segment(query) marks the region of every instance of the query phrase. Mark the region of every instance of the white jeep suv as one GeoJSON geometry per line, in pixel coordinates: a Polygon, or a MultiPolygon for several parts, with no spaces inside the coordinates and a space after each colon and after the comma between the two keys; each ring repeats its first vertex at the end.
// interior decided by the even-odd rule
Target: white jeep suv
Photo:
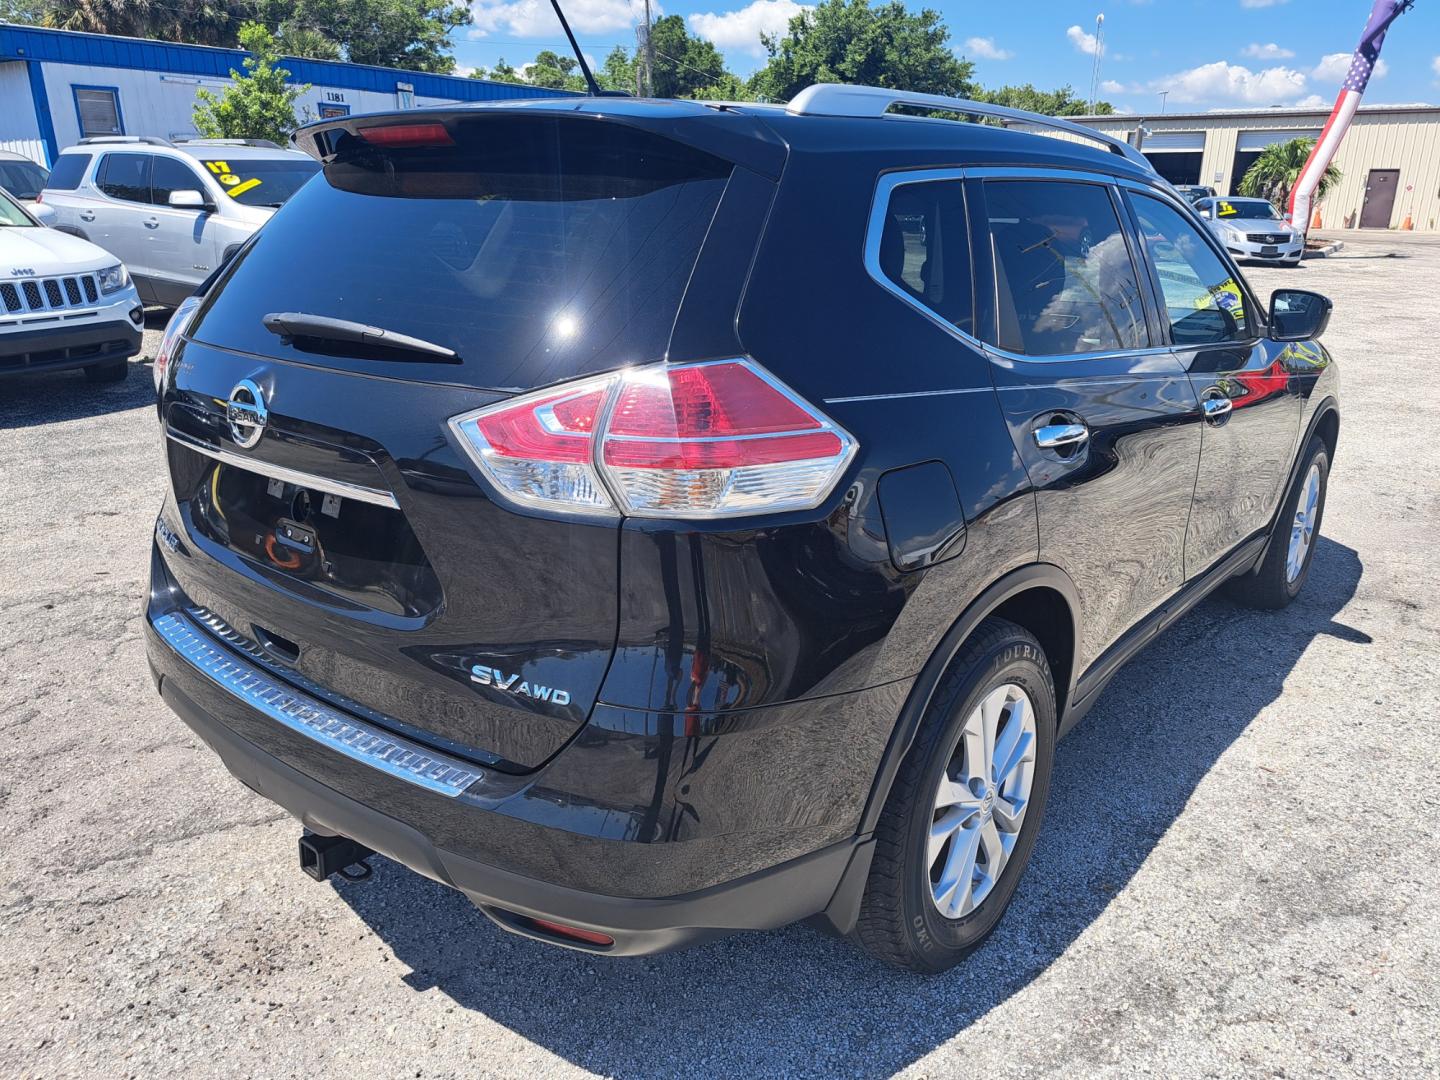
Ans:
{"type": "Polygon", "coordinates": [[[249,238],[320,166],[310,156],[261,140],[194,139],[177,141],[147,136],[109,136],[84,139],[60,153],[40,200],[57,213],[53,228],[89,239],[118,257],[130,270],[143,301],[174,308],[249,238]]]}
{"type": "Polygon", "coordinates": [[[123,264],[93,243],[44,227],[19,202],[0,191],[0,378],[32,372],[82,368],[92,382],[115,382],[127,377],[129,357],[140,351],[144,310],[123,264]]]}

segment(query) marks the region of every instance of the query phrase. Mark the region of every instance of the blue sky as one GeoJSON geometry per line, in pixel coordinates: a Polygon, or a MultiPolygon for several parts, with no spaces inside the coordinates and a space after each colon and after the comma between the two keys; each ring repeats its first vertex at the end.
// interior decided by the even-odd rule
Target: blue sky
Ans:
{"type": "MultiPolygon", "coordinates": [[[[1101,75],[1104,97],[1128,112],[1158,112],[1165,89],[1169,111],[1332,103],[1373,0],[1012,0],[1008,3],[929,0],[948,22],[956,52],[973,60],[983,86],[1030,82],[1047,89],[1068,82],[1083,97],[1090,87],[1096,14],[1105,13],[1101,75]]],[[[1440,0],[1422,0],[1394,25],[1366,97],[1367,103],[1440,102],[1440,0]]],[[[541,49],[566,47],[548,0],[479,0],[471,4],[475,25],[454,33],[459,64],[489,66],[502,56],[517,66],[541,49]]],[[[802,5],[798,0],[651,0],[656,14],[682,14],[691,28],[719,45],[731,69],[746,75],[764,62],[760,32],[781,30],[802,5]]],[[[616,42],[633,46],[635,21],[643,17],[643,0],[560,0],[589,58],[600,60],[616,42]]]]}

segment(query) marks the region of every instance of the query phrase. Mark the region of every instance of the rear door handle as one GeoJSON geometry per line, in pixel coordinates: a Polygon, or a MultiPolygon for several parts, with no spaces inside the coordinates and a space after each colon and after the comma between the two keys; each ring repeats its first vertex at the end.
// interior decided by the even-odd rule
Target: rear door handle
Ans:
{"type": "Polygon", "coordinates": [[[91,222],[95,220],[95,213],[92,211],[82,211],[79,215],[80,219],[87,222],[91,222]]]}
{"type": "Polygon", "coordinates": [[[145,219],[144,223],[145,227],[152,229],[158,228],[160,223],[158,219],[155,218],[145,219]]]}
{"type": "Polygon", "coordinates": [[[1202,409],[1207,420],[1219,421],[1228,416],[1233,409],[1233,402],[1226,396],[1207,397],[1202,402],[1202,409]]]}
{"type": "Polygon", "coordinates": [[[1082,424],[1050,424],[1034,430],[1035,443],[1042,449],[1063,449],[1080,446],[1089,440],[1089,430],[1082,424]]]}

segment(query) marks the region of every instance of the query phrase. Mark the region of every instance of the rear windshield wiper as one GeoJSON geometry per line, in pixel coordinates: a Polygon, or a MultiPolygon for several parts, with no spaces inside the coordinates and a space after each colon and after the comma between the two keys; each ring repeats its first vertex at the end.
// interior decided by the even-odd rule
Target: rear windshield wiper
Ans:
{"type": "Polygon", "coordinates": [[[338,355],[354,352],[354,346],[381,359],[417,359],[421,357],[443,363],[460,363],[461,359],[456,352],[441,345],[418,338],[354,321],[299,312],[273,312],[263,316],[262,322],[266,329],[280,337],[283,343],[307,351],[338,355]],[[336,346],[352,346],[348,350],[336,346]]]}

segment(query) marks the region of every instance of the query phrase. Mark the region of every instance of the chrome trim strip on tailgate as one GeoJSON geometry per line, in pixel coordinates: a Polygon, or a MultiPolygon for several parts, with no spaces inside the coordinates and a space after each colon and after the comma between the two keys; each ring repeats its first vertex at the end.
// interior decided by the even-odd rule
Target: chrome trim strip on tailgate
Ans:
{"type": "Polygon", "coordinates": [[[478,768],[392,735],[373,725],[344,714],[290,688],[215,644],[185,616],[172,611],[151,620],[156,632],[182,660],[238,700],[283,725],[336,752],[389,775],[447,797],[457,797],[484,777],[478,768]]]}
{"type": "Polygon", "coordinates": [[[399,509],[399,504],[392,492],[349,483],[254,459],[219,447],[215,447],[173,431],[167,431],[167,437],[182,446],[228,465],[307,488],[393,509],[399,509]]]}

